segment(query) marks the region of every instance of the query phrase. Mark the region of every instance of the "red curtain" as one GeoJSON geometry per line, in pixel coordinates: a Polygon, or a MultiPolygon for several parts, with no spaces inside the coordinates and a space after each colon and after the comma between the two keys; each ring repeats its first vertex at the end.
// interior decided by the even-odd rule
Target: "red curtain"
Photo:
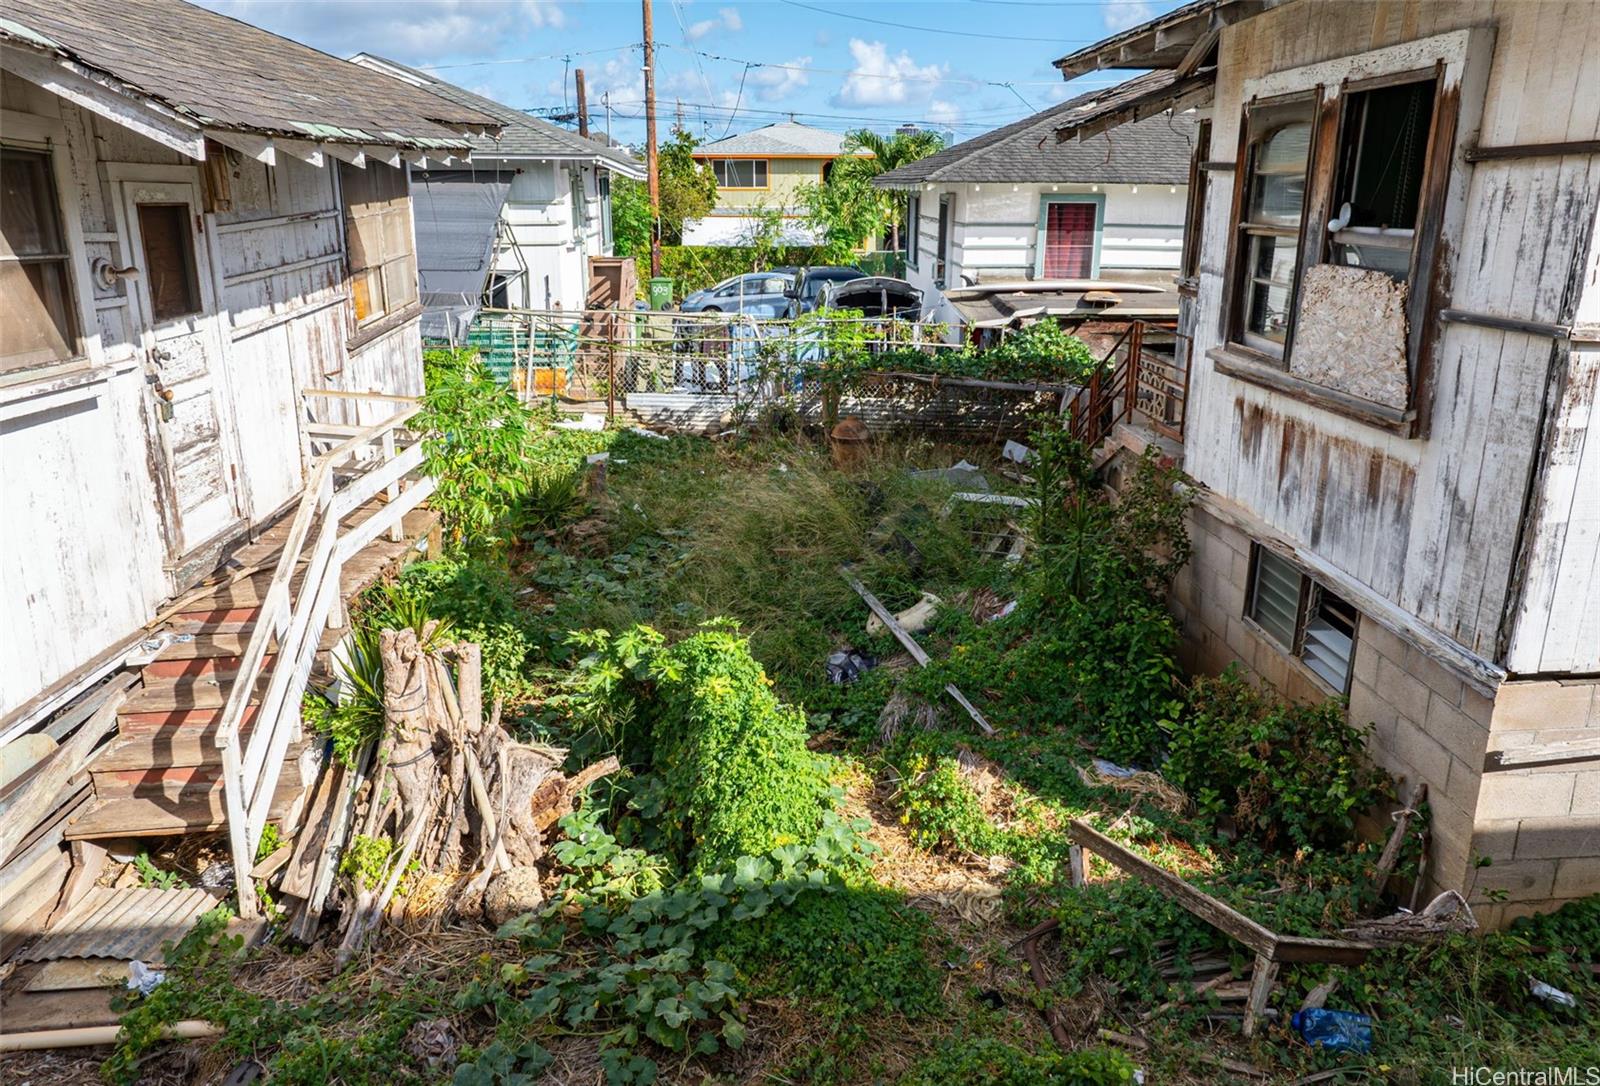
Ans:
{"type": "Polygon", "coordinates": [[[1044,267],[1045,279],[1084,278],[1092,276],[1095,235],[1096,205],[1086,202],[1058,202],[1049,204],[1047,210],[1044,267]]]}

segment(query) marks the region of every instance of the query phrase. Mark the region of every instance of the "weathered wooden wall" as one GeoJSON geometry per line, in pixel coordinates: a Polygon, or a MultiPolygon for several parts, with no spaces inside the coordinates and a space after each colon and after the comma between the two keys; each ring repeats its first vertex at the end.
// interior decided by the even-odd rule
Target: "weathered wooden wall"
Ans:
{"type": "MultiPolygon", "coordinates": [[[[1524,508],[1534,471],[1552,365],[1561,365],[1549,339],[1458,324],[1436,328],[1437,360],[1422,399],[1422,437],[1400,437],[1217,371],[1205,352],[1218,344],[1233,181],[1231,172],[1211,171],[1208,191],[1185,466],[1201,482],[1256,513],[1275,528],[1310,545],[1328,563],[1483,657],[1504,659],[1500,623],[1509,600],[1524,508]]],[[[1368,4],[1293,3],[1225,30],[1213,115],[1213,158],[1232,159],[1248,80],[1469,27],[1493,27],[1494,43],[1476,142],[1493,146],[1595,139],[1600,122],[1600,22],[1589,4],[1384,0],[1368,4]]],[[[1462,310],[1553,323],[1569,311],[1568,281],[1600,199],[1600,160],[1591,154],[1465,163],[1459,154],[1472,133],[1459,133],[1450,190],[1462,225],[1444,238],[1450,304],[1462,310]]],[[[1550,562],[1548,546],[1534,564],[1550,562]]]]}
{"type": "MultiPolygon", "coordinates": [[[[170,530],[163,512],[171,503],[159,464],[161,432],[145,370],[134,301],[125,282],[111,289],[90,280],[89,265],[98,256],[119,267],[133,263],[128,240],[120,231],[107,165],[191,166],[179,155],[7,74],[0,74],[0,105],[9,115],[43,118],[62,127],[53,149],[69,173],[61,209],[79,239],[73,271],[83,304],[88,371],[60,387],[9,382],[0,391],[0,485],[6,560],[0,564],[0,616],[10,634],[0,640],[0,717],[140,629],[176,587],[170,530]]],[[[291,501],[303,480],[303,389],[322,387],[417,394],[421,389],[420,344],[415,316],[353,347],[344,277],[344,246],[335,172],[280,155],[276,168],[230,155],[228,208],[206,215],[203,237],[212,277],[221,358],[213,367],[224,461],[218,466],[233,491],[242,529],[291,501]]],[[[361,422],[392,413],[394,405],[317,403],[319,417],[361,422]]]]}

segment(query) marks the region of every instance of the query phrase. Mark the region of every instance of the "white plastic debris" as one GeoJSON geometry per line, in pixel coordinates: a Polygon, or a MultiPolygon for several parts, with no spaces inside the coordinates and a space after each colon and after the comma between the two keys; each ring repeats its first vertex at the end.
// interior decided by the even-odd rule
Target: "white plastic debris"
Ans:
{"type": "Polygon", "coordinates": [[[1007,617],[1015,611],[1018,605],[1018,601],[1012,600],[1004,605],[1001,609],[987,619],[990,623],[1007,617]]]}
{"type": "Polygon", "coordinates": [[[142,996],[148,996],[165,980],[165,972],[148,968],[142,961],[134,960],[129,963],[129,976],[125,986],[130,990],[138,991],[142,996]]]}
{"type": "Polygon", "coordinates": [[[608,451],[588,455],[586,458],[586,463],[591,465],[599,463],[607,463],[610,459],[610,453],[608,451]]]}
{"type": "Polygon", "coordinates": [[[631,428],[632,432],[640,436],[661,440],[669,440],[669,438],[665,435],[643,427],[636,426],[631,428]]]}
{"type": "Polygon", "coordinates": [[[1570,1008],[1577,1006],[1577,1000],[1573,995],[1536,979],[1529,977],[1529,987],[1532,995],[1547,1002],[1570,1008]]]}
{"type": "Polygon", "coordinates": [[[1136,768],[1124,767],[1104,759],[1096,757],[1091,760],[1095,768],[1102,775],[1122,779],[1131,778],[1139,772],[1136,768]]]}
{"type": "Polygon", "coordinates": [[[1007,440],[1004,444],[1002,450],[1002,458],[1021,464],[1027,463],[1034,455],[1034,450],[1014,440],[1007,440]]]}
{"type": "Polygon", "coordinates": [[[600,414],[584,414],[576,418],[561,419],[554,423],[554,427],[558,429],[584,431],[603,431],[605,427],[605,416],[600,414]]]}

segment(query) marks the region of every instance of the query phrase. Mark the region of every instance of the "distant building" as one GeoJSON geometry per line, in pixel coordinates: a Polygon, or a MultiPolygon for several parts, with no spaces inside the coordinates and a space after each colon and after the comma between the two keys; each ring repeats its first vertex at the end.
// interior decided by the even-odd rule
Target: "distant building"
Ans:
{"type": "Polygon", "coordinates": [[[759,210],[781,210],[786,220],[785,240],[795,244],[813,244],[817,239],[800,224],[796,192],[802,185],[826,182],[834,161],[846,154],[843,135],[786,120],[698,147],[693,156],[713,169],[718,185],[718,202],[709,216],[684,223],[684,243],[692,245],[734,246],[746,243],[759,223],[754,213],[759,210]]]}
{"type": "MultiPolygon", "coordinates": [[[[986,298],[970,304],[945,297],[945,291],[999,283],[1100,278],[1148,282],[1169,288],[1180,265],[1186,193],[1196,126],[1191,114],[1164,114],[1082,141],[1057,141],[1055,130],[1078,111],[1095,106],[1107,92],[1097,90],[878,176],[874,185],[908,194],[910,227],[906,237],[907,279],[923,290],[935,318],[958,328],[1005,317],[986,298]]],[[[1058,299],[1070,309],[1077,295],[1058,299]]]]}
{"type": "Polygon", "coordinates": [[[612,174],[643,180],[645,167],[625,149],[585,137],[402,64],[369,54],[358,54],[353,62],[426,90],[450,102],[491,115],[503,124],[498,137],[473,137],[471,165],[413,171],[418,256],[424,306],[423,334],[437,338],[458,338],[482,300],[495,307],[582,309],[589,285],[588,257],[612,255],[610,186],[612,174]]]}

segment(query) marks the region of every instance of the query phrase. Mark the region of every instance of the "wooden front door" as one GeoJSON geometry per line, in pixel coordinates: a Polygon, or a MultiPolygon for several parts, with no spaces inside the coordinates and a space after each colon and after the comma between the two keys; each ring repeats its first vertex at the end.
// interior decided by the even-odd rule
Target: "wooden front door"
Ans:
{"type": "Polygon", "coordinates": [[[1089,202],[1053,202],[1047,206],[1043,276],[1047,279],[1088,278],[1094,276],[1097,206],[1089,202]]]}
{"type": "Polygon", "coordinates": [[[194,182],[121,180],[121,212],[136,276],[134,284],[151,406],[159,422],[161,467],[168,483],[163,512],[174,564],[233,527],[241,517],[234,482],[234,451],[223,434],[228,404],[220,387],[222,348],[216,323],[211,271],[202,231],[198,185],[194,182]]]}

